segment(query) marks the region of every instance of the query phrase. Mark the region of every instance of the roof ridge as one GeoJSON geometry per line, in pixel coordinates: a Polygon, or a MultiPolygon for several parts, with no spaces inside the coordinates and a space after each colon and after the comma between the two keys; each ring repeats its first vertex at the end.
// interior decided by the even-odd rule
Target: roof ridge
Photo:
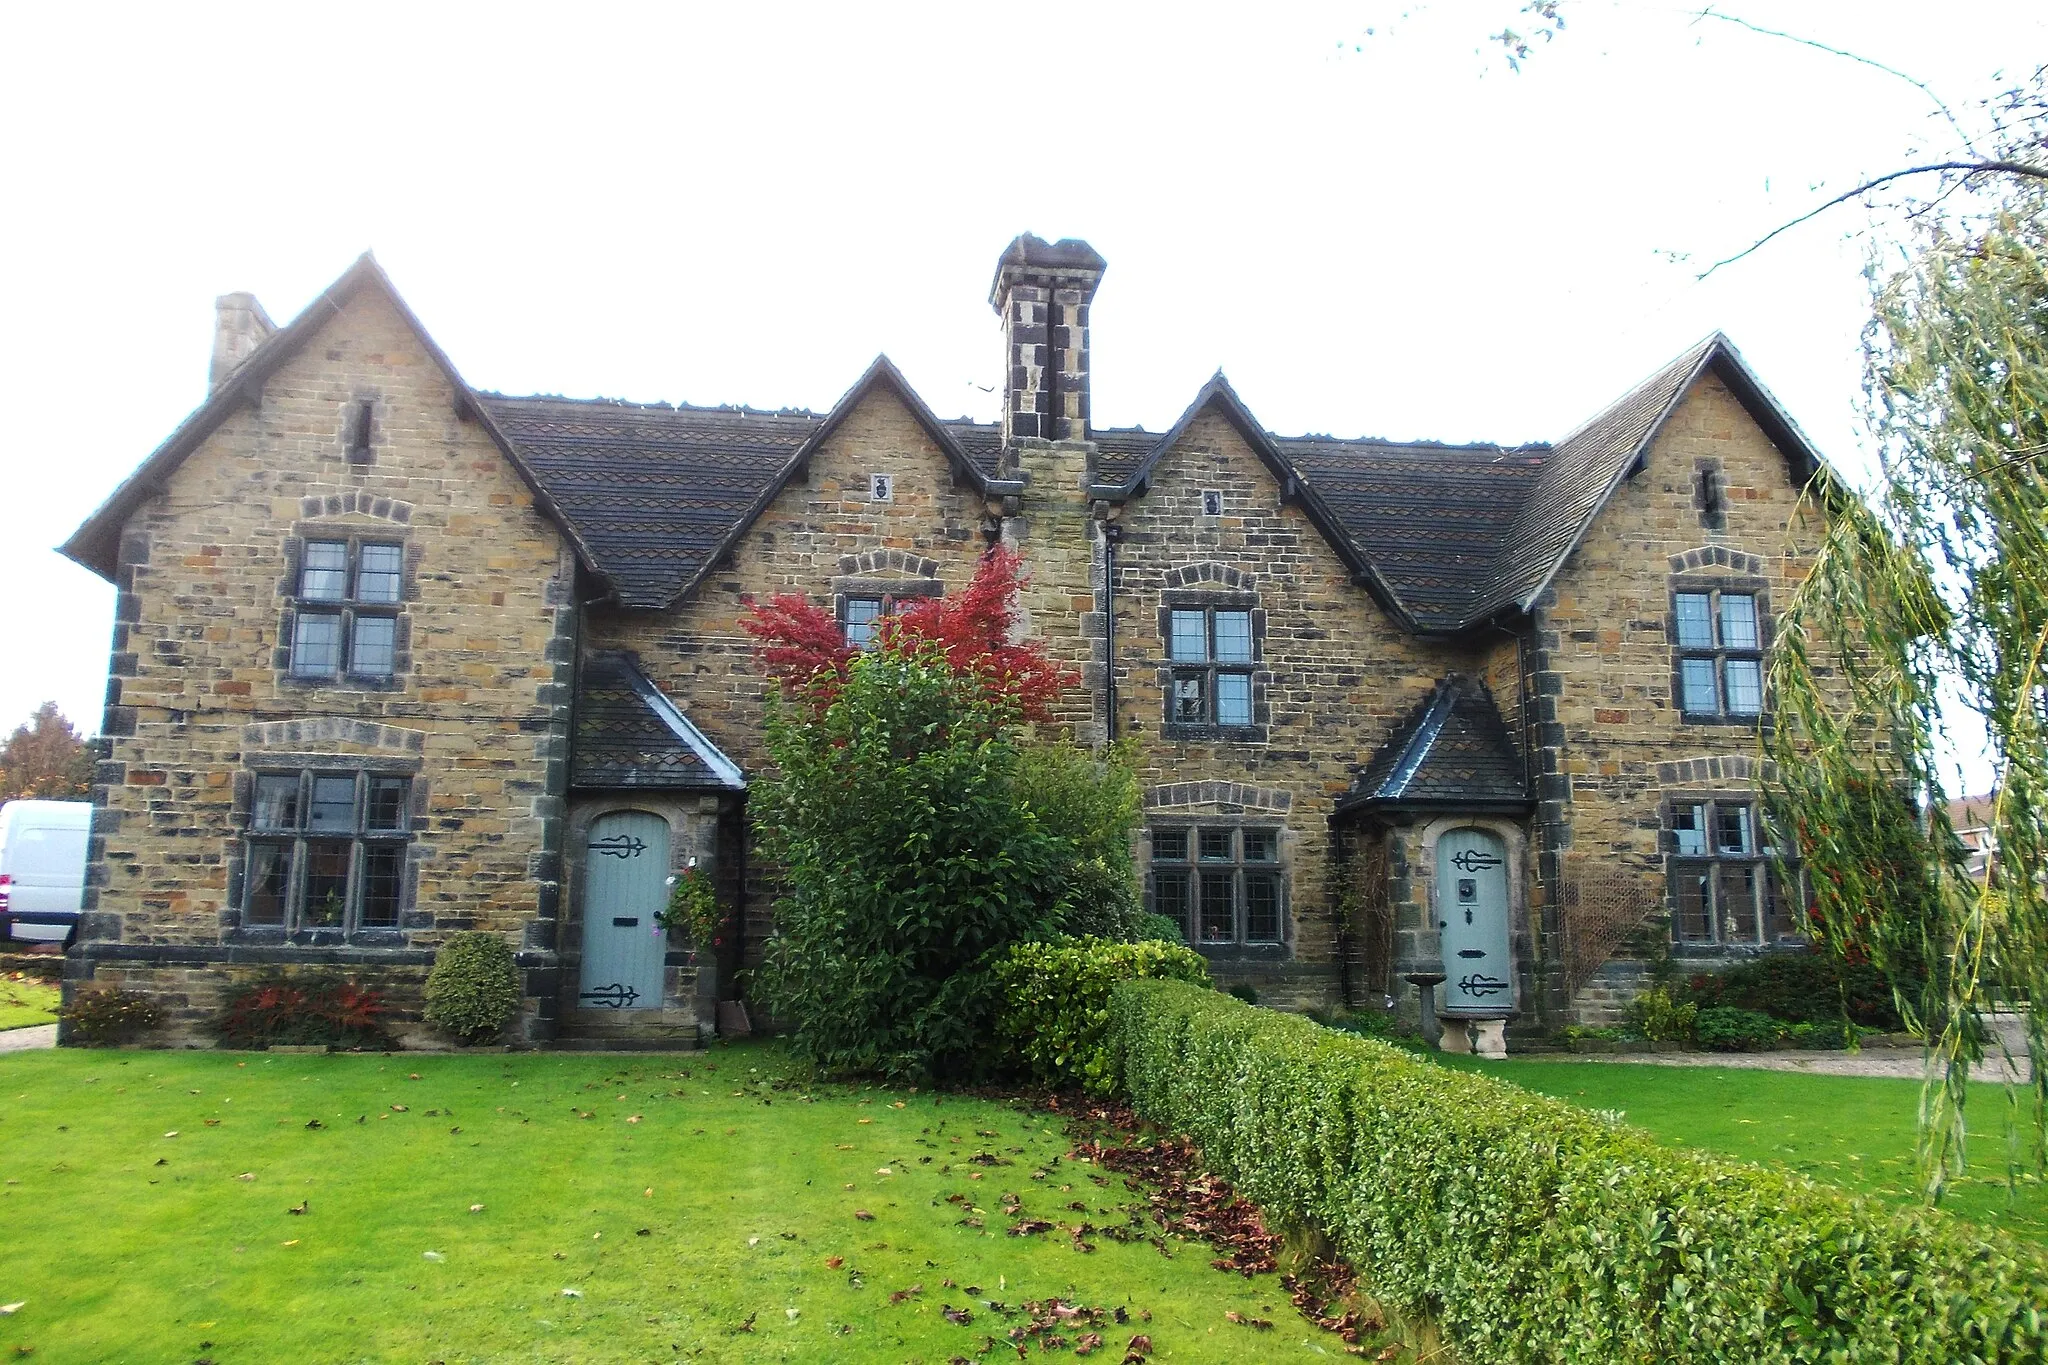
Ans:
{"type": "Polygon", "coordinates": [[[748,416],[801,417],[822,419],[823,415],[807,408],[763,409],[747,404],[701,404],[664,400],[645,401],[606,396],[578,397],[556,394],[510,394],[492,390],[477,390],[477,397],[496,402],[519,403],[547,403],[659,412],[727,413],[748,416]]]}

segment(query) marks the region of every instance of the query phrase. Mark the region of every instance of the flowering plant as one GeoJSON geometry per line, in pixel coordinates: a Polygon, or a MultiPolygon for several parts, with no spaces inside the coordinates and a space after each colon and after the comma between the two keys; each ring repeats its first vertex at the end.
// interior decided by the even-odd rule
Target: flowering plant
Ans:
{"type": "Polygon", "coordinates": [[[719,935],[723,921],[710,875],[693,861],[690,865],[669,879],[671,890],[667,906],[655,916],[656,924],[665,930],[678,929],[687,930],[694,945],[700,949],[719,945],[723,942],[719,935]]]}

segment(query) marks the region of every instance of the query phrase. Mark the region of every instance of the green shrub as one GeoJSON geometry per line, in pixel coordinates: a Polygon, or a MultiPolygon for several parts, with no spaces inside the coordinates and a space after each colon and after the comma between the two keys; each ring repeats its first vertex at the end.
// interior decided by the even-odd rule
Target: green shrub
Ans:
{"type": "Polygon", "coordinates": [[[1150,912],[1142,912],[1135,921],[1130,940],[1135,942],[1154,941],[1175,944],[1184,944],[1186,940],[1181,926],[1171,918],[1150,912]]]}
{"type": "Polygon", "coordinates": [[[1695,1021],[1699,1007],[1693,1002],[1676,1000],[1664,986],[1654,986],[1637,997],[1629,1007],[1630,1025],[1644,1038],[1654,1042],[1690,1042],[1693,1038],[1695,1021]]]}
{"type": "Polygon", "coordinates": [[[440,947],[425,987],[425,1020],[468,1043],[493,1040],[518,1013],[522,1000],[521,981],[512,950],[502,935],[478,931],[455,934],[440,947]]]}
{"type": "Polygon", "coordinates": [[[1139,1114],[1193,1139],[1212,1168],[1280,1221],[1319,1229],[1368,1274],[1376,1298],[1435,1318],[1461,1359],[1492,1362],[1745,1361],[2038,1361],[2048,1349],[2048,1257],[2003,1235],[1918,1209],[1891,1210],[1793,1175],[1661,1145],[1644,1133],[1487,1077],[1436,1065],[1373,1041],[1341,1035],[1294,1016],[1247,1009],[1223,995],[1172,982],[1132,981],[1116,988],[1109,1009],[1109,1044],[1139,1114]]]}
{"type": "Polygon", "coordinates": [[[261,982],[244,987],[233,994],[214,1027],[224,1042],[238,1048],[262,1048],[274,1045],[319,1045],[376,1049],[390,1044],[381,1022],[388,1011],[380,993],[339,978],[305,977],[261,982]]]}
{"type": "Polygon", "coordinates": [[[1227,994],[1249,1005],[1257,1005],[1259,996],[1255,986],[1247,982],[1238,982],[1230,985],[1227,989],[1227,994]]]}
{"type": "Polygon", "coordinates": [[[60,1006],[57,1013],[64,1027],[66,1041],[91,1045],[111,1045],[128,1042],[140,1033],[160,1026],[166,1018],[161,1008],[146,996],[114,988],[79,990],[70,1004],[60,1006]]]}
{"type": "Polygon", "coordinates": [[[1110,993],[1119,982],[1149,977],[1208,984],[1205,960],[1185,946],[1154,941],[1123,943],[1094,937],[1014,944],[994,971],[1002,996],[997,1036],[1039,1081],[1050,1084],[1073,1084],[1103,1096],[1113,1092],[1119,1081],[1104,1038],[1110,993]]]}
{"type": "Polygon", "coordinates": [[[1786,1036],[1789,1026],[1761,1012],[1725,1006],[1710,1006],[1697,1010],[1693,1023],[1693,1037],[1701,1047],[1716,1051],[1761,1051],[1776,1047],[1786,1036]]]}
{"type": "Polygon", "coordinates": [[[1144,908],[1129,840],[1142,815],[1141,786],[1135,766],[1135,749],[1127,739],[1098,755],[1071,743],[1021,744],[1011,788],[1018,803],[1032,813],[1040,830],[1053,842],[1054,864],[1046,884],[1053,926],[1064,934],[1136,941],[1144,908]]]}
{"type": "Polygon", "coordinates": [[[1684,994],[1704,1007],[1727,1006],[1760,1012],[1784,1021],[1818,1023],[1848,1019],[1863,1028],[1891,1032],[1903,1028],[1890,984],[1880,970],[1868,963],[1846,965],[1825,951],[1771,954],[1743,962],[1721,972],[1693,975],[1684,994]]]}
{"type": "Polygon", "coordinates": [[[887,649],[861,653],[848,663],[844,678],[821,673],[791,701],[771,696],[765,734],[775,773],[757,784],[750,802],[767,861],[778,867],[787,893],[776,904],[777,935],[767,942],[756,991],[777,1019],[790,1020],[792,1053],[830,1073],[876,1073],[898,1079],[969,1075],[987,1052],[997,997],[987,971],[1010,944],[1042,934],[1048,925],[1047,886],[1062,863],[1062,849],[1012,793],[1019,761],[1015,710],[928,647],[906,655],[887,649]]]}

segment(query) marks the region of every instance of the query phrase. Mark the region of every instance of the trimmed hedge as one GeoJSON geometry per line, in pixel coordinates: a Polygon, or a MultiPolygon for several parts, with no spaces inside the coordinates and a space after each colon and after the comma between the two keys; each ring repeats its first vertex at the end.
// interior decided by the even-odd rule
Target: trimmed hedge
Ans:
{"type": "Polygon", "coordinates": [[[1140,981],[1118,986],[1109,1008],[1109,1042],[1139,1114],[1194,1139],[1208,1164],[1278,1219],[1322,1229],[1368,1276],[1375,1295],[1435,1317],[1449,1342],[1469,1361],[2038,1361],[2048,1356],[2048,1258],[2001,1235],[1918,1209],[1892,1210],[1786,1173],[1661,1146],[1646,1134],[1491,1078],[1437,1066],[1388,1047],[1180,984],[1140,981]]]}
{"type": "Polygon", "coordinates": [[[1080,1085],[1094,1094],[1113,1094],[1119,1080],[1105,1038],[1111,992],[1120,982],[1148,978],[1207,984],[1205,959],[1184,945],[1153,940],[1125,943],[1090,936],[1013,944],[993,972],[1002,997],[998,1017],[998,1039],[1044,1083],[1080,1085]]]}

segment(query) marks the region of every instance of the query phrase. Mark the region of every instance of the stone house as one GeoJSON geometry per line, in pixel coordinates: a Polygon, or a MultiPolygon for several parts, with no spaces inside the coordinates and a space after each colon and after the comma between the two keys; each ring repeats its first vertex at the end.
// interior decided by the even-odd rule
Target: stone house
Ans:
{"type": "Polygon", "coordinates": [[[326,971],[376,982],[409,1014],[440,938],[473,927],[514,938],[526,980],[526,1039],[687,1039],[737,990],[773,921],[746,825],[765,683],[736,620],[748,603],[788,590],[831,604],[855,640],[899,601],[957,590],[989,545],[1012,545],[1026,560],[1025,627],[1078,670],[1060,718],[1082,742],[1134,741],[1146,775],[1146,823],[1133,848],[1151,906],[1180,922],[1219,974],[1290,1007],[1401,995],[1406,974],[1441,971],[1447,1010],[1547,1027],[1612,1011],[1649,954],[1724,957],[1796,942],[1796,908],[1769,870],[1754,782],[1770,613],[1800,579],[1821,526],[1803,491],[1821,460],[1725,338],[1708,337],[1556,443],[1505,448],[1274,436],[1218,374],[1164,432],[1094,427],[1089,404],[1091,301],[1106,264],[1087,244],[1022,236],[1002,253],[991,289],[1007,355],[1001,422],[939,419],[883,357],[826,414],[495,395],[471,389],[367,255],[281,329],[245,294],[220,299],[210,396],[62,547],[118,586],[86,916],[66,977],[158,995],[192,1041],[236,981],[326,971]],[[669,877],[692,864],[713,879],[739,930],[715,949],[654,926],[669,877]]]}

